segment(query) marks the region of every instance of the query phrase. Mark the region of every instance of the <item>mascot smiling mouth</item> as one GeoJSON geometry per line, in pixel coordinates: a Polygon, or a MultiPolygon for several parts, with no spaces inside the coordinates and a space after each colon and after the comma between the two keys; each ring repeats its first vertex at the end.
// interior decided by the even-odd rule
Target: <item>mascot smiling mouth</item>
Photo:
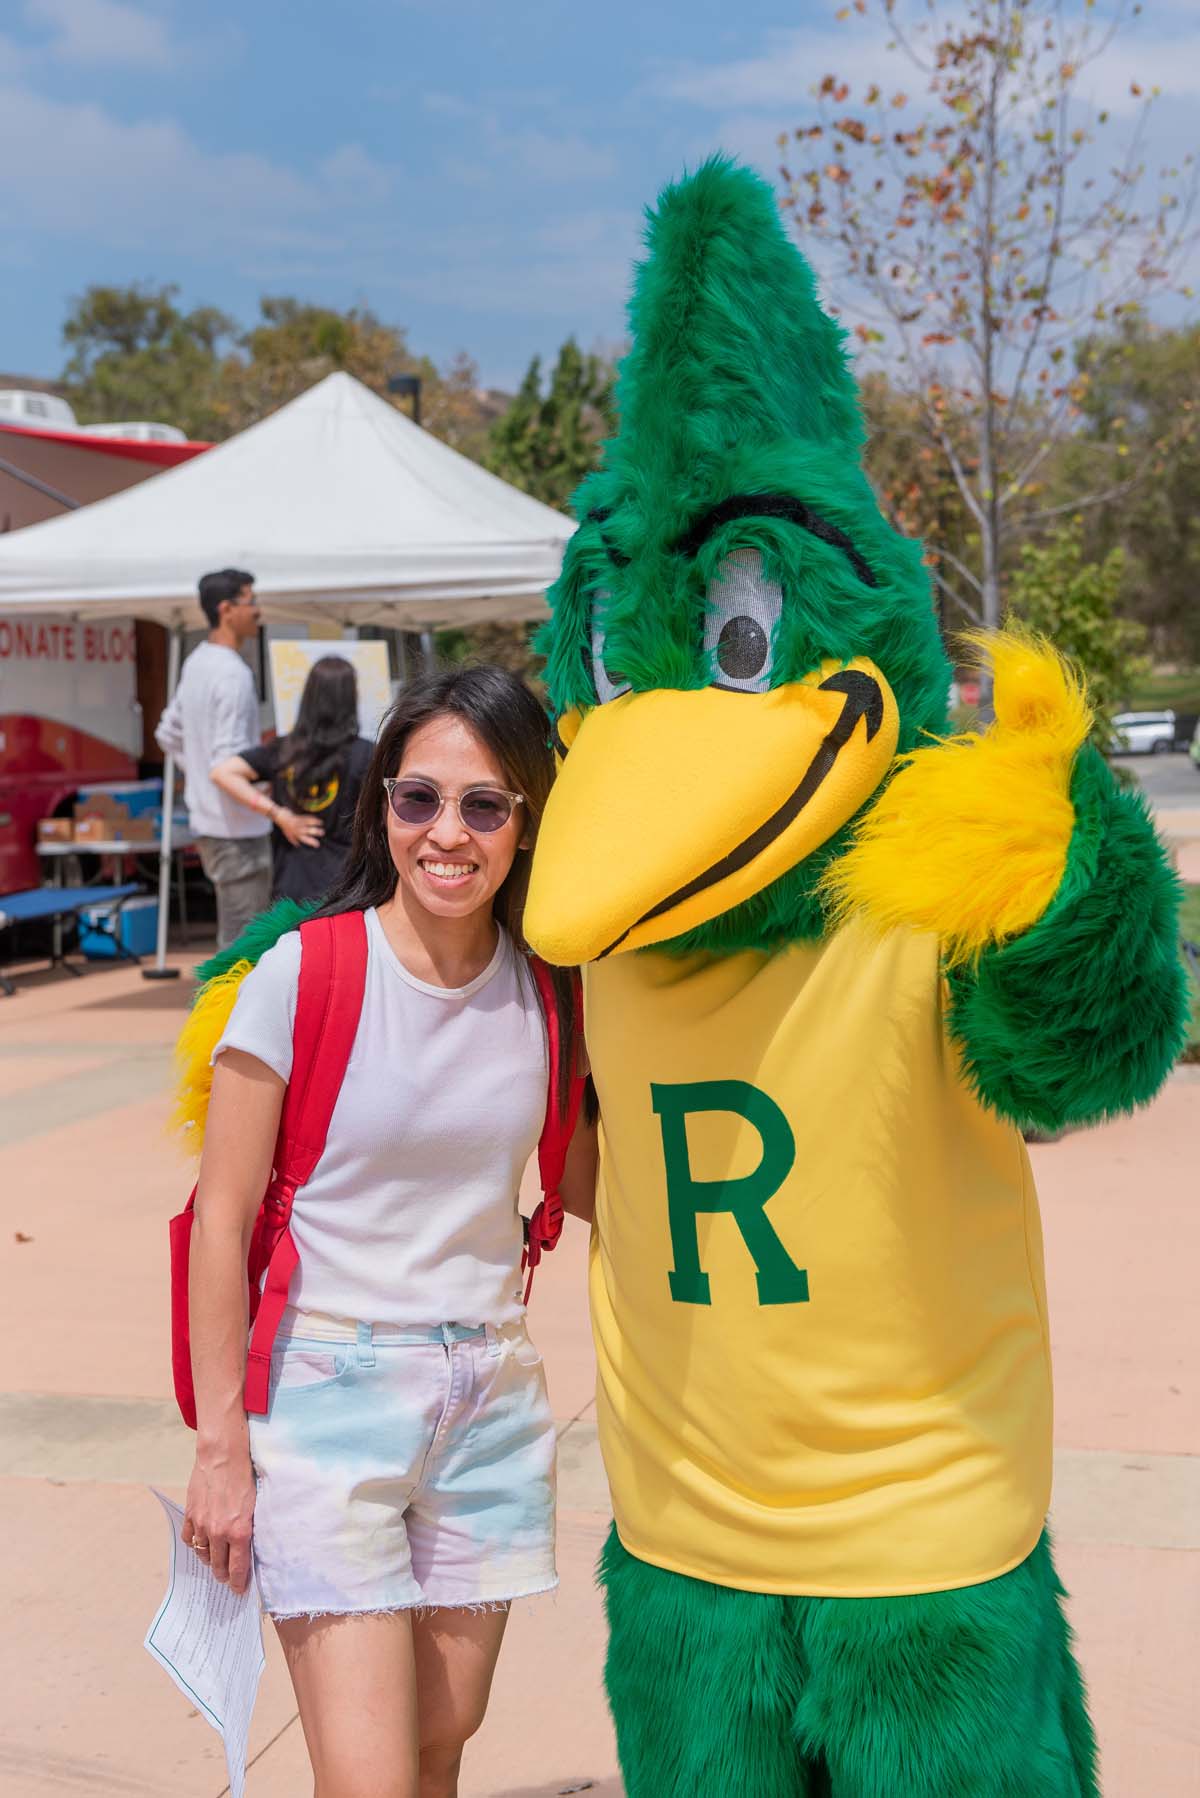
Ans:
{"type": "Polygon", "coordinates": [[[897,705],[884,675],[868,659],[825,662],[801,680],[757,694],[720,687],[627,693],[584,712],[573,710],[559,718],[555,743],[564,762],[541,824],[525,919],[526,934],[540,953],[556,963],[582,963],[672,939],[754,895],[810,854],[846,823],[874,793],[894,759],[898,733],[897,705]]]}

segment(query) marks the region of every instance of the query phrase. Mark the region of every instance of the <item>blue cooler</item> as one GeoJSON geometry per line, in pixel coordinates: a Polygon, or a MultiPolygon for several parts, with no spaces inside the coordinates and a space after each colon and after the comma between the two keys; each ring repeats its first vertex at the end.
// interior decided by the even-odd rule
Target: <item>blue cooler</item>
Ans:
{"type": "MultiPolygon", "coordinates": [[[[151,956],[156,951],[158,919],[158,899],[153,895],[132,897],[122,905],[116,919],[116,934],[123,948],[132,955],[151,956]]],[[[112,908],[102,906],[83,910],[79,919],[79,948],[88,959],[113,959],[117,952],[111,928],[112,908]]]]}

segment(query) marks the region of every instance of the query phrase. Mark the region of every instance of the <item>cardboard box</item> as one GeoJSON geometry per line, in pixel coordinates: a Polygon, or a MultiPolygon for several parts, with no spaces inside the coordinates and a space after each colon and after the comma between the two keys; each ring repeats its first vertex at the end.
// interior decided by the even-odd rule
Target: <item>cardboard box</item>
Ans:
{"type": "Polygon", "coordinates": [[[131,815],[128,807],[107,793],[95,792],[77,800],[74,810],[74,814],[77,821],[85,819],[101,819],[110,822],[129,819],[131,815]]]}
{"type": "MultiPolygon", "coordinates": [[[[149,844],[156,840],[158,833],[156,814],[162,807],[141,807],[131,812],[127,799],[117,796],[123,792],[131,794],[133,789],[116,787],[112,789],[83,789],[75,807],[75,841],[80,842],[107,840],[133,844],[149,844]]],[[[145,783],[137,789],[139,795],[156,783],[145,783]]],[[[161,783],[158,783],[158,796],[161,801],[161,783]]]]}
{"type": "Polygon", "coordinates": [[[124,821],[120,827],[120,840],[138,844],[152,844],[158,842],[159,832],[152,815],[141,816],[124,821]]]}
{"type": "Polygon", "coordinates": [[[70,842],[74,835],[74,820],[70,818],[55,817],[39,819],[37,826],[37,841],[42,842],[70,842]]]}
{"type": "Polygon", "coordinates": [[[118,834],[113,820],[94,816],[76,817],[74,841],[79,845],[84,845],[94,842],[105,842],[118,840],[118,834]]]}
{"type": "Polygon", "coordinates": [[[97,816],[88,814],[76,817],[74,827],[74,841],[79,844],[111,842],[136,846],[154,844],[158,835],[152,816],[138,818],[97,816]]]}

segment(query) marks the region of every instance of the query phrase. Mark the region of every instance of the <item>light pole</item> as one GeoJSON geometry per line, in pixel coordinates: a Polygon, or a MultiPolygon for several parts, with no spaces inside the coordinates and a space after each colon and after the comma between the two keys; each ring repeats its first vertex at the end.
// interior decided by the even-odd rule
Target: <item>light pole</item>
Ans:
{"type": "MultiPolygon", "coordinates": [[[[418,427],[421,423],[420,412],[421,377],[410,373],[400,373],[390,376],[387,383],[388,392],[409,397],[412,403],[412,420],[418,427]]],[[[432,631],[422,631],[418,636],[422,665],[426,672],[432,671],[436,664],[432,631]]],[[[406,639],[418,635],[407,631],[404,635],[406,639]]],[[[405,654],[405,675],[407,675],[407,654],[405,654]]]]}
{"type": "MultiPolygon", "coordinates": [[[[175,782],[175,757],[168,751],[164,761],[159,853],[158,917],[154,966],[141,969],[142,977],[149,980],[172,980],[179,977],[180,969],[166,965],[168,938],[172,857],[172,834],[175,782]]],[[[182,651],[183,626],[177,621],[170,626],[168,644],[167,703],[174,697],[179,681],[182,651]]]]}
{"type": "Polygon", "coordinates": [[[388,380],[387,387],[389,392],[410,397],[412,402],[412,417],[414,424],[421,426],[420,412],[421,376],[405,373],[392,375],[388,380]]]}

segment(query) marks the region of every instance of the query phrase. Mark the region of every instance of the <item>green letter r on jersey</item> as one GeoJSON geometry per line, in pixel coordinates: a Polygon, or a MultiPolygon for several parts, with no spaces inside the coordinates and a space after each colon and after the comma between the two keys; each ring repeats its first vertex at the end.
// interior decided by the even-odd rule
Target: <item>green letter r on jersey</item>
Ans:
{"type": "Polygon", "coordinates": [[[697,1214],[731,1212],[755,1264],[759,1303],[769,1305],[808,1301],[807,1272],[795,1266],[765,1214],[765,1206],[785,1180],[795,1161],[795,1141],[786,1116],[773,1100],[751,1084],[734,1079],[651,1086],[653,1110],[660,1120],[666,1175],[669,1217],[675,1265],[670,1274],[670,1289],[675,1302],[710,1305],[710,1281],[699,1265],[697,1214]],[[732,1113],[745,1119],[760,1136],[763,1154],[755,1171],[739,1178],[705,1181],[693,1178],[685,1123],[690,1114],[716,1111],[732,1113]]]}

